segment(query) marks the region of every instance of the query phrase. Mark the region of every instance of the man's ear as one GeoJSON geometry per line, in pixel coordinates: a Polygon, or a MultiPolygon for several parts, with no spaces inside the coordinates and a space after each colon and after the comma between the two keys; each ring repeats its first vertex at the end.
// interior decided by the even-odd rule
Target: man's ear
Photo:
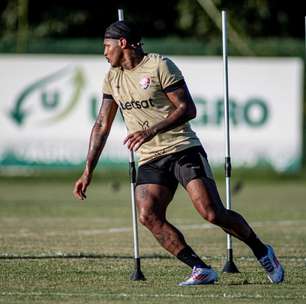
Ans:
{"type": "Polygon", "coordinates": [[[120,38],[119,41],[119,46],[123,49],[127,48],[128,44],[126,39],[124,38],[120,38]]]}

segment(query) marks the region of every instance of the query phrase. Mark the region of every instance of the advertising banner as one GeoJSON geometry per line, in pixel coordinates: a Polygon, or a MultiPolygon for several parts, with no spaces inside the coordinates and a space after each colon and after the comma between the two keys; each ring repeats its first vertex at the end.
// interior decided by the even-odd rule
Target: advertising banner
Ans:
{"type": "MultiPolygon", "coordinates": [[[[0,101],[0,168],[17,167],[74,167],[82,165],[86,158],[90,133],[101,104],[103,79],[110,66],[102,56],[10,55],[0,55],[1,82],[0,101]]],[[[232,162],[234,166],[268,166],[280,171],[293,171],[300,168],[302,153],[302,85],[303,65],[301,60],[294,58],[229,58],[229,83],[232,162]]],[[[170,57],[182,71],[197,107],[198,116],[191,124],[203,144],[212,165],[223,165],[225,145],[223,103],[223,80],[222,57],[170,57]]],[[[127,132],[118,112],[99,165],[117,166],[128,161],[128,152],[122,143],[127,132]]]]}

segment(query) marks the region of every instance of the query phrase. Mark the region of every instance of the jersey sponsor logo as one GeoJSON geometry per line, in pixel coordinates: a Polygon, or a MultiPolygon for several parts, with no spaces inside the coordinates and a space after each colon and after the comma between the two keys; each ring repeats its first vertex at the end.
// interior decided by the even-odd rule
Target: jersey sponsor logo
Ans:
{"type": "Polygon", "coordinates": [[[144,90],[148,89],[151,83],[151,78],[147,76],[144,76],[139,82],[140,85],[143,90],[144,88],[144,90]]]}
{"type": "Polygon", "coordinates": [[[153,101],[150,97],[148,100],[137,101],[121,102],[120,100],[120,106],[122,110],[142,109],[145,109],[150,107],[154,107],[153,101]]]}

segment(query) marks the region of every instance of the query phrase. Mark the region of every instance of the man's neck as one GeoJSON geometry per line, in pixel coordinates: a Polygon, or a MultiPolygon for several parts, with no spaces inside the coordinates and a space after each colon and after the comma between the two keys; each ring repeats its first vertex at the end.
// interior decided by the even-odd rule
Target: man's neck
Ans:
{"type": "Polygon", "coordinates": [[[134,68],[142,61],[145,54],[143,54],[145,53],[141,50],[137,51],[133,51],[127,52],[123,58],[123,60],[121,66],[123,69],[130,70],[134,68]]]}

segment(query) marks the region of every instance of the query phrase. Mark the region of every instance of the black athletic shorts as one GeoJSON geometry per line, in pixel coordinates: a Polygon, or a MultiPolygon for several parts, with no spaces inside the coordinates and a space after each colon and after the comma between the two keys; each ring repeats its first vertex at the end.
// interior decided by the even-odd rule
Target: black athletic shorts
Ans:
{"type": "Polygon", "coordinates": [[[207,155],[202,146],[195,146],[182,151],[167,155],[139,166],[136,185],[145,184],[157,184],[167,186],[170,190],[175,191],[179,183],[186,188],[187,184],[192,180],[198,178],[211,181],[209,184],[215,184],[213,176],[207,159],[207,155]]]}

